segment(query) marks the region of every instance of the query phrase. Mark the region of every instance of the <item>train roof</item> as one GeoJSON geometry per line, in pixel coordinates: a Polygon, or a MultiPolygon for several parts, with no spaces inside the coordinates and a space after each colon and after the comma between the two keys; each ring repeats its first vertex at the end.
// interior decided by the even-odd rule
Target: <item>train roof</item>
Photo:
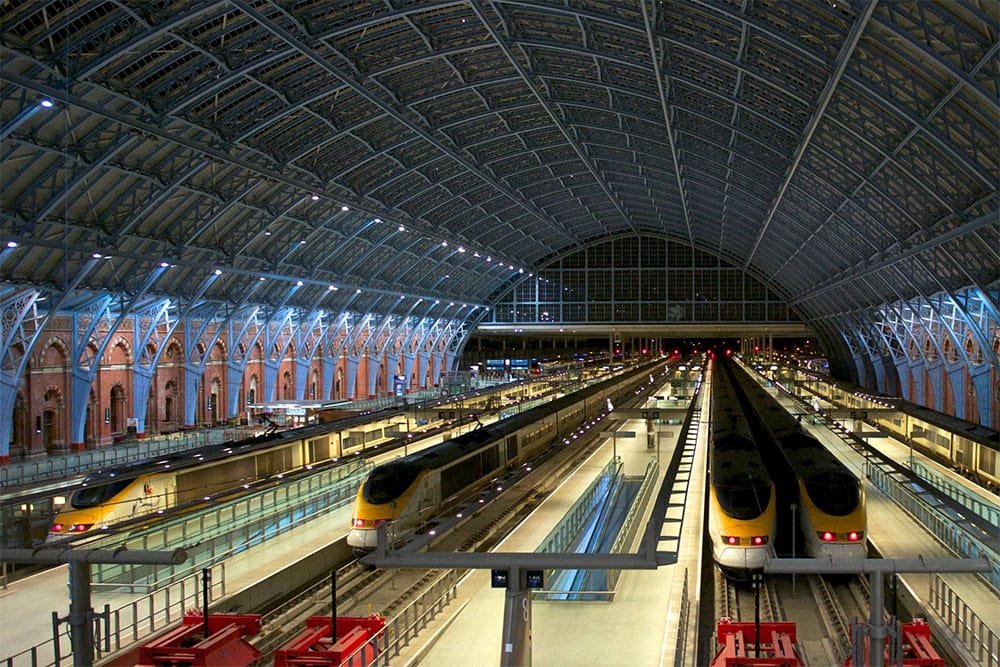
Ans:
{"type": "MultiPolygon", "coordinates": [[[[373,414],[354,415],[333,421],[309,425],[294,429],[261,434],[240,440],[202,446],[151,458],[99,469],[90,473],[84,478],[82,485],[86,486],[162,472],[181,470],[269,448],[288,441],[332,432],[355,425],[372,421],[373,414]]],[[[379,413],[377,418],[381,419],[388,415],[379,413]]]]}
{"type": "MultiPolygon", "coordinates": [[[[598,393],[607,385],[622,380],[622,375],[617,375],[602,381],[597,382],[577,392],[553,400],[502,420],[455,437],[440,444],[376,466],[376,468],[392,466],[408,467],[412,466],[419,470],[438,468],[466,456],[491,440],[498,440],[528,425],[538,421],[547,415],[555,413],[577,402],[586,396],[598,393]]],[[[647,370],[645,365],[642,370],[647,370]]]]}
{"type": "Polygon", "coordinates": [[[858,393],[876,400],[881,400],[891,405],[896,405],[900,411],[957,434],[975,441],[996,451],[1000,451],[1000,431],[985,425],[972,422],[903,400],[897,397],[887,397],[871,395],[856,385],[827,376],[815,376],[822,381],[833,383],[843,391],[854,394],[858,393]]]}
{"type": "Polygon", "coordinates": [[[731,434],[713,439],[710,464],[713,484],[729,486],[742,485],[748,482],[755,483],[770,482],[770,477],[761,455],[754,441],[736,434],[731,434]]]}

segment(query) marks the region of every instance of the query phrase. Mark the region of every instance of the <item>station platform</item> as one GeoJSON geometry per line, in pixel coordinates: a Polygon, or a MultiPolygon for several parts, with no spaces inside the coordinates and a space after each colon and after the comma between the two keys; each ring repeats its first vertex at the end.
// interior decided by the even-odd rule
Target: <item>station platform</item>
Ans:
{"type": "MultiPolygon", "coordinates": [[[[30,655],[25,652],[38,645],[39,664],[51,664],[52,620],[53,612],[65,618],[69,608],[68,567],[58,567],[12,583],[0,593],[0,663],[14,667],[33,665],[30,655]],[[18,656],[9,663],[3,662],[10,656],[18,656]]],[[[232,556],[225,562],[225,588],[227,596],[250,587],[274,572],[289,567],[340,538],[346,537],[350,524],[351,506],[347,505],[327,515],[320,521],[311,521],[261,545],[232,556]]],[[[163,589],[151,597],[129,593],[120,588],[110,590],[99,588],[92,589],[92,607],[99,612],[107,603],[112,610],[120,609],[119,624],[129,629],[123,640],[131,640],[133,622],[140,637],[149,626],[148,615],[151,608],[161,615],[157,621],[156,629],[164,627],[162,613],[169,603],[177,605],[176,587],[171,587],[169,594],[163,589]]],[[[188,607],[200,607],[200,591],[196,582],[192,582],[188,607]]],[[[68,655],[70,644],[64,633],[61,643],[62,655],[68,655]]],[[[213,568],[213,587],[221,588],[217,568],[213,568]]],[[[178,622],[183,609],[175,609],[172,618],[178,622]]]]}
{"type": "MultiPolygon", "coordinates": [[[[649,570],[624,570],[614,601],[533,601],[531,608],[531,653],[534,664],[575,666],[673,664],[678,649],[693,657],[696,646],[685,646],[678,636],[685,576],[691,609],[697,611],[702,539],[701,535],[707,433],[701,429],[692,467],[676,564],[649,570]]],[[[500,665],[505,590],[491,588],[489,571],[473,570],[459,583],[457,599],[400,655],[399,665],[500,665]]],[[[563,481],[518,528],[493,550],[502,552],[527,552],[535,550],[609,461],[616,449],[626,475],[642,475],[656,453],[647,449],[643,421],[622,421],[621,430],[637,432],[636,439],[609,439],[563,481]]],[[[679,444],[679,425],[671,438],[662,437],[657,489],[664,480],[666,464],[679,444]]],[[[694,664],[693,659],[681,659],[680,664],[694,664]]]]}
{"type": "MultiPolygon", "coordinates": [[[[992,633],[994,643],[1000,635],[1000,598],[979,576],[970,574],[899,574],[901,594],[923,611],[931,627],[935,640],[949,644],[970,663],[1000,667],[1000,657],[995,650],[989,654],[975,654],[964,648],[957,625],[962,626],[961,633],[981,635],[992,633]],[[947,619],[934,610],[947,606],[947,619]],[[950,603],[939,599],[942,593],[952,596],[950,603]]],[[[824,444],[864,482],[868,512],[868,540],[885,559],[942,558],[955,558],[954,554],[941,543],[917,521],[867,479],[865,458],[827,427],[804,420],[804,428],[824,444]]],[[[991,495],[988,491],[975,487],[963,477],[916,454],[905,444],[894,438],[869,435],[865,438],[869,445],[898,461],[906,462],[914,455],[968,489],[991,495]]],[[[779,402],[788,409],[793,405],[788,397],[779,396],[779,402]]]]}

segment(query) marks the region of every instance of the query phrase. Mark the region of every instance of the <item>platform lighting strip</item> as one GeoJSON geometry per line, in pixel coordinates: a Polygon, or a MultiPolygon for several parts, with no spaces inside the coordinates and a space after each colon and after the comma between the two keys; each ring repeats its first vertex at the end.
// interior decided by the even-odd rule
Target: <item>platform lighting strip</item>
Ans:
{"type": "MultiPolygon", "coordinates": [[[[218,267],[211,271],[216,276],[226,273],[249,277],[256,276],[260,282],[269,278],[290,282],[295,280],[298,287],[307,283],[311,285],[327,285],[327,291],[333,292],[349,286],[341,284],[337,285],[322,281],[294,279],[282,276],[262,276],[255,272],[239,269],[229,268],[224,271],[218,267]]],[[[367,293],[417,299],[417,302],[433,301],[436,306],[441,303],[439,299],[427,295],[401,294],[397,291],[373,288],[355,288],[355,294],[367,293]]],[[[138,262],[146,262],[150,261],[148,256],[139,256],[129,253],[118,252],[114,254],[93,251],[90,257],[96,260],[112,260],[115,255],[138,262]]],[[[202,264],[175,263],[162,260],[157,263],[159,267],[164,269],[182,265],[191,268],[203,268],[202,264]]],[[[9,239],[5,245],[5,253],[19,248],[23,245],[19,240],[9,239]]],[[[489,312],[490,306],[480,303],[461,303],[462,308],[471,307],[472,310],[483,309],[489,312]]],[[[32,239],[32,246],[63,248],[61,245],[32,239]]],[[[456,302],[451,301],[449,307],[454,306],[456,302]]]]}
{"type": "MultiPolygon", "coordinates": [[[[159,128],[149,125],[127,115],[97,106],[78,96],[71,96],[68,92],[51,87],[36,81],[31,81],[18,75],[14,77],[14,83],[24,89],[32,91],[41,95],[39,105],[32,108],[36,110],[41,107],[49,108],[58,106],[53,98],[61,98],[61,104],[73,104],[79,108],[104,117],[153,136],[161,137],[178,145],[201,151],[207,157],[219,160],[257,173],[264,174],[277,182],[304,189],[309,193],[309,188],[279,172],[268,170],[207,146],[201,145],[183,137],[164,132],[159,128]]],[[[309,196],[314,201],[318,201],[322,195],[310,191],[309,196]]],[[[349,210],[348,205],[341,205],[341,211],[349,210]]],[[[427,239],[432,237],[428,234],[423,234],[427,239]]],[[[508,265],[510,270],[514,270],[513,265],[508,265]]],[[[523,273],[523,269],[518,269],[518,273],[523,273]]]]}
{"type": "MultiPolygon", "coordinates": [[[[49,97],[44,97],[39,100],[38,107],[48,109],[57,107],[54,101],[49,97]]],[[[523,267],[515,268],[513,264],[507,264],[508,270],[515,271],[522,276],[525,272],[523,267]]],[[[316,193],[311,193],[309,198],[313,201],[319,201],[321,196],[316,193]]],[[[348,212],[351,208],[344,203],[339,209],[343,212],[348,212]]],[[[462,253],[466,252],[465,246],[458,246],[457,252],[462,253]]],[[[440,244],[444,247],[450,246],[447,240],[442,240],[440,244]]],[[[403,225],[398,225],[398,231],[402,232],[407,231],[403,225]]],[[[487,254],[486,259],[486,263],[492,263],[492,257],[487,254]]],[[[273,233],[267,229],[264,233],[265,236],[269,236],[273,233]]],[[[479,252],[475,251],[473,257],[481,257],[479,252]]],[[[374,222],[379,223],[383,221],[379,218],[374,218],[374,222]]],[[[103,259],[110,259],[111,255],[104,255],[103,259]]],[[[299,245],[305,244],[306,240],[300,240],[299,245]]],[[[498,266],[502,267],[504,262],[499,262],[498,266]]],[[[533,273],[529,272],[527,277],[532,277],[533,273]]],[[[7,248],[17,247],[9,245],[9,241],[7,248]]],[[[427,234],[423,236],[430,238],[427,234]]],[[[95,252],[95,258],[103,258],[97,257],[95,252]]]]}

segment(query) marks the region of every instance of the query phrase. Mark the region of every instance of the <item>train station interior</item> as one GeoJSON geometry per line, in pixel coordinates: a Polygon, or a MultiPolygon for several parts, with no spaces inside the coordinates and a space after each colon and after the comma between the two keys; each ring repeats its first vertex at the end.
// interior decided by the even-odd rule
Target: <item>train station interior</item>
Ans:
{"type": "Polygon", "coordinates": [[[580,0],[77,2],[0,2],[0,499],[0,665],[84,665],[753,665],[787,654],[789,665],[1000,665],[1000,6],[997,0],[580,0]],[[726,461],[769,473],[752,486],[753,513],[742,507],[747,487],[719,486],[726,461]],[[824,511],[822,497],[853,498],[852,512],[824,511]],[[830,474],[818,482],[802,472],[820,460],[830,474]]]}

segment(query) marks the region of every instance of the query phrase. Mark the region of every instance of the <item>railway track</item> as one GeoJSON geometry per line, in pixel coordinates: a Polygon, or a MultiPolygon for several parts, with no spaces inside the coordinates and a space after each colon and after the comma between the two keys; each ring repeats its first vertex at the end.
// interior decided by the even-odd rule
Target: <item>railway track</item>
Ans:
{"type": "MultiPolygon", "coordinates": [[[[477,511],[474,515],[433,542],[435,550],[454,551],[485,551],[507,534],[551,492],[565,473],[591,454],[600,442],[594,430],[594,437],[580,438],[578,448],[552,448],[542,455],[545,460],[532,462],[532,471],[514,483],[503,493],[477,511]]],[[[365,616],[374,612],[391,619],[447,574],[440,570],[372,569],[355,560],[336,564],[337,616],[365,616]]],[[[258,665],[270,664],[270,654],[301,631],[306,618],[317,615],[330,615],[332,591],[330,579],[324,579],[313,584],[293,598],[263,614],[263,631],[252,641],[262,655],[258,665]]],[[[466,497],[464,502],[474,502],[478,491],[466,497]]],[[[454,574],[457,580],[465,575],[463,571],[454,574]]]]}
{"type": "MultiPolygon", "coordinates": [[[[818,575],[799,575],[796,580],[789,575],[764,575],[759,590],[759,614],[761,622],[782,621],[796,621],[797,651],[805,665],[815,667],[843,663],[850,651],[850,624],[855,619],[868,619],[868,597],[867,582],[863,577],[831,578],[818,575]]],[[[727,617],[737,622],[754,622],[756,589],[753,582],[732,582],[715,570],[716,598],[715,609],[717,618],[727,617]]]]}

